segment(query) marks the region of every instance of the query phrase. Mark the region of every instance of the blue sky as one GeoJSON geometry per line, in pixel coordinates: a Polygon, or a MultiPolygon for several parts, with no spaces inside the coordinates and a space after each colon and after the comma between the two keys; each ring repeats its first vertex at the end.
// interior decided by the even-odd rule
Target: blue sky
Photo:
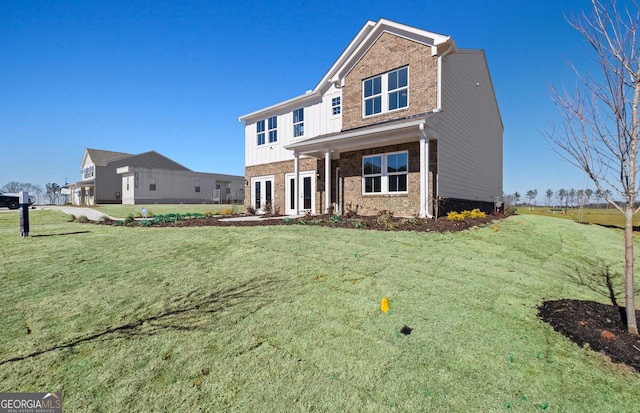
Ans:
{"type": "Polygon", "coordinates": [[[318,1],[160,1],[22,1],[0,1],[0,140],[3,150],[0,187],[12,180],[40,185],[80,181],[80,163],[85,147],[140,154],[153,149],[195,171],[244,175],[244,131],[237,117],[299,95],[314,87],[367,20],[384,18],[453,37],[459,48],[485,49],[504,125],[504,193],[537,189],[540,203],[546,190],[593,188],[584,173],[557,156],[541,134],[559,119],[549,95],[549,85],[573,87],[576,80],[566,61],[574,62],[580,69],[594,70],[583,38],[566,22],[564,14],[590,12],[588,0],[564,0],[318,1]]]}

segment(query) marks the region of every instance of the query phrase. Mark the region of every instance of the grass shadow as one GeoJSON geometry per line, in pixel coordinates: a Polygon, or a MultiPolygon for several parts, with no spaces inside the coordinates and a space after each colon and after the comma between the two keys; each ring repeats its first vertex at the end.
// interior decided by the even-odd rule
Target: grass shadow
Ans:
{"type": "Polygon", "coordinates": [[[249,281],[227,289],[221,289],[209,294],[204,294],[199,290],[195,290],[183,297],[174,300],[166,304],[163,312],[128,323],[106,329],[92,334],[74,338],[64,343],[56,345],[24,355],[0,361],[0,365],[32,358],[57,350],[73,348],[84,343],[114,339],[127,339],[138,336],[151,336],[167,330],[173,330],[190,331],[204,329],[203,323],[210,324],[213,318],[231,310],[244,311],[239,321],[258,311],[272,301],[271,295],[276,291],[279,281],[271,279],[249,281]]]}
{"type": "Polygon", "coordinates": [[[79,234],[91,233],[91,231],[74,231],[76,232],[71,232],[55,234],[44,234],[32,235],[31,237],[35,238],[40,237],[60,236],[74,235],[79,234]]]}

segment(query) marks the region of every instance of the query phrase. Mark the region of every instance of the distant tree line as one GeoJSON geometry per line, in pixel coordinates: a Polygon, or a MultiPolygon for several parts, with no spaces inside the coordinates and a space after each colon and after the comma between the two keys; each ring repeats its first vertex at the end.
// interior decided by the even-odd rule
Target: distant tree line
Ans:
{"type": "MultiPolygon", "coordinates": [[[[604,203],[608,209],[609,203],[604,199],[612,196],[611,190],[606,190],[604,194],[599,191],[590,189],[571,189],[559,189],[555,191],[551,189],[547,189],[545,193],[545,205],[549,207],[586,207],[590,206],[597,207],[601,207],[604,203]]],[[[526,192],[524,199],[518,191],[512,194],[503,194],[503,200],[505,206],[515,206],[519,205],[536,206],[538,193],[537,189],[533,189],[526,192]]]]}
{"type": "Polygon", "coordinates": [[[36,197],[37,203],[41,204],[46,203],[56,205],[62,204],[66,201],[65,197],[61,192],[62,186],[56,183],[46,183],[44,190],[42,186],[34,184],[12,181],[1,187],[0,191],[7,193],[18,193],[22,191],[26,191],[31,195],[36,197]]]}

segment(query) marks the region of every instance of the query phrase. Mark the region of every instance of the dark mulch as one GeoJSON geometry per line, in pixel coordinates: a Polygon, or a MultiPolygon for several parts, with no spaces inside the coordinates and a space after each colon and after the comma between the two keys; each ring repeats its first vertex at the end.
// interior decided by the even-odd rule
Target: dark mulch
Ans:
{"type": "MultiPolygon", "coordinates": [[[[609,357],[613,362],[625,364],[640,372],[640,337],[629,334],[623,324],[620,311],[613,306],[587,301],[564,299],[555,301],[546,301],[539,308],[539,316],[554,328],[554,330],[564,335],[572,341],[581,346],[588,345],[593,350],[609,357]]],[[[636,311],[637,318],[640,319],[640,311],[636,311]]],[[[624,308],[620,309],[624,315],[624,308]]]]}
{"type": "MultiPolygon", "coordinates": [[[[330,215],[309,215],[298,218],[276,217],[266,217],[256,220],[243,220],[225,221],[223,217],[214,216],[182,219],[174,222],[154,223],[150,227],[194,227],[207,226],[230,227],[292,225],[303,225],[342,228],[377,230],[388,231],[449,232],[465,230],[473,227],[486,225],[494,221],[506,218],[504,214],[489,215],[485,218],[469,219],[457,222],[448,220],[445,216],[438,219],[427,219],[392,217],[364,216],[342,217],[338,220],[330,215]]],[[[140,226],[140,222],[136,221],[122,226],[140,226]]],[[[113,221],[104,220],[97,223],[111,225],[113,221]]]]}

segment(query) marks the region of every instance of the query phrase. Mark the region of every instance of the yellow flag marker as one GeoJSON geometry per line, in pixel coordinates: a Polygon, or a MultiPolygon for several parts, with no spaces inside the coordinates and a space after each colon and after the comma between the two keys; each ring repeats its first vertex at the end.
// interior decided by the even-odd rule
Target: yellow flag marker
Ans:
{"type": "Polygon", "coordinates": [[[381,300],[380,308],[382,312],[387,313],[389,312],[390,306],[389,300],[385,297],[384,296],[381,300]]]}

